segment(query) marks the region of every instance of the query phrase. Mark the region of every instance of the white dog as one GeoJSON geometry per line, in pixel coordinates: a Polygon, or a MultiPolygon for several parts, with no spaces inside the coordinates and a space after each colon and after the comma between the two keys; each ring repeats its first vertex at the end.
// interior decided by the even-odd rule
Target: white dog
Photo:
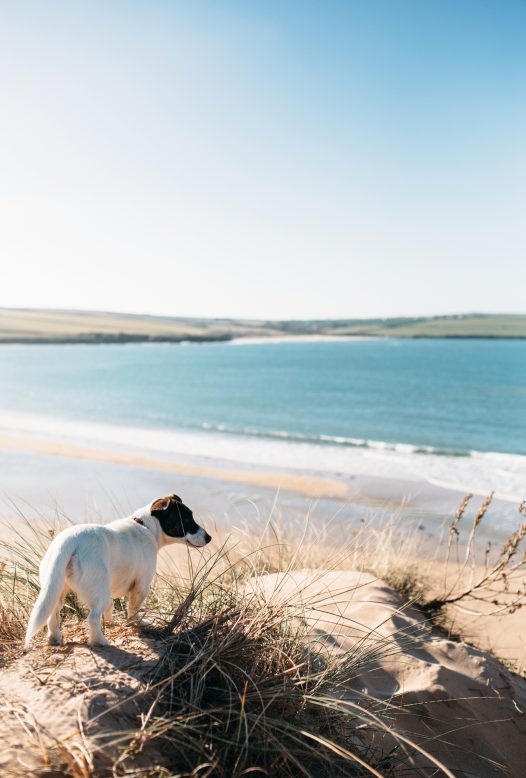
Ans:
{"type": "Polygon", "coordinates": [[[113,599],[129,594],[128,609],[128,620],[136,619],[140,607],[147,595],[156,567],[158,549],[169,543],[179,542],[198,547],[206,545],[212,538],[194,521],[192,512],[176,494],[154,501],[126,518],[114,521],[106,525],[82,524],[65,529],[54,538],[42,559],[39,570],[41,590],[31,613],[25,640],[26,647],[37,632],[47,623],[49,644],[61,644],[60,612],[66,592],[73,591],[88,608],[89,645],[107,645],[108,641],[101,631],[101,617],[106,625],[112,622],[113,599]]]}

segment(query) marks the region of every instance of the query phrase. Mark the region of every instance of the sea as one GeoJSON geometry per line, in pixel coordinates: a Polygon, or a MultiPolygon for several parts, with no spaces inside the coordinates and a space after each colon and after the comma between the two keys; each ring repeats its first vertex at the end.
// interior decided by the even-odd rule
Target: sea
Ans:
{"type": "Polygon", "coordinates": [[[322,341],[234,341],[220,343],[60,345],[0,345],[0,431],[146,450],[194,455],[239,462],[337,473],[402,478],[416,477],[451,488],[483,494],[495,489],[499,498],[516,502],[526,496],[526,341],[481,339],[345,339],[322,341]]]}

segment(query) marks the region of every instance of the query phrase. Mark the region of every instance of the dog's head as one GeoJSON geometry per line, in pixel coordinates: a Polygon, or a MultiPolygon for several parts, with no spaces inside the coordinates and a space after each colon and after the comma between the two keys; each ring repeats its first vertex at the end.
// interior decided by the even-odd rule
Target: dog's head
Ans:
{"type": "Polygon", "coordinates": [[[195,522],[192,511],[184,504],[179,496],[175,494],[152,501],[150,512],[159,522],[162,531],[167,538],[169,542],[182,542],[195,547],[201,547],[210,542],[211,536],[195,522]]]}

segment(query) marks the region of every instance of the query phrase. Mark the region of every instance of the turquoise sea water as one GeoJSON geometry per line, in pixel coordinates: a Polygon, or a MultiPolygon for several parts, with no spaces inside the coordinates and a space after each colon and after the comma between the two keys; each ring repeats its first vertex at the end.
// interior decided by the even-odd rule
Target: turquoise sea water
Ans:
{"type": "Polygon", "coordinates": [[[505,340],[346,340],[317,342],[36,346],[0,346],[0,429],[79,440],[89,440],[174,454],[205,456],[255,464],[405,479],[417,479],[483,494],[494,488],[505,499],[516,501],[526,494],[526,341],[505,340]]]}
{"type": "Polygon", "coordinates": [[[0,410],[151,428],[206,430],[361,446],[378,443],[409,444],[419,449],[461,454],[475,450],[526,454],[526,341],[457,340],[365,340],[359,341],[243,344],[18,346],[0,346],[0,410]]]}

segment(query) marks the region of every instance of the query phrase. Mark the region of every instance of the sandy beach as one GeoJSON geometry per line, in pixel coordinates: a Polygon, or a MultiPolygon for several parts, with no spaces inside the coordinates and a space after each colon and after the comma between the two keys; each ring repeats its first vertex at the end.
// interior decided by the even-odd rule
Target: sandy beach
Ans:
{"type": "MultiPolygon", "coordinates": [[[[309,515],[322,522],[341,528],[348,521],[365,520],[382,523],[396,514],[403,517],[403,521],[431,540],[439,537],[445,520],[455,509],[464,492],[429,483],[421,478],[371,476],[367,472],[354,475],[279,465],[273,466],[221,459],[216,456],[200,456],[111,445],[104,441],[74,441],[28,433],[14,434],[2,432],[0,436],[0,518],[13,519],[18,511],[29,518],[52,518],[59,512],[75,522],[96,517],[108,520],[128,513],[166,491],[182,492],[200,516],[224,530],[240,522],[255,530],[266,521],[271,511],[277,511],[284,522],[302,521],[309,515]]],[[[514,509],[509,503],[496,500],[487,526],[492,538],[505,537],[508,525],[497,522],[500,513],[510,514],[514,509]]]]}
{"type": "Polygon", "coordinates": [[[301,334],[291,335],[286,335],[280,334],[278,335],[269,335],[247,336],[234,338],[229,342],[234,345],[248,345],[272,343],[308,343],[345,341],[346,340],[350,341],[373,340],[382,336],[366,335],[333,335],[313,334],[299,335],[301,334]]]}

